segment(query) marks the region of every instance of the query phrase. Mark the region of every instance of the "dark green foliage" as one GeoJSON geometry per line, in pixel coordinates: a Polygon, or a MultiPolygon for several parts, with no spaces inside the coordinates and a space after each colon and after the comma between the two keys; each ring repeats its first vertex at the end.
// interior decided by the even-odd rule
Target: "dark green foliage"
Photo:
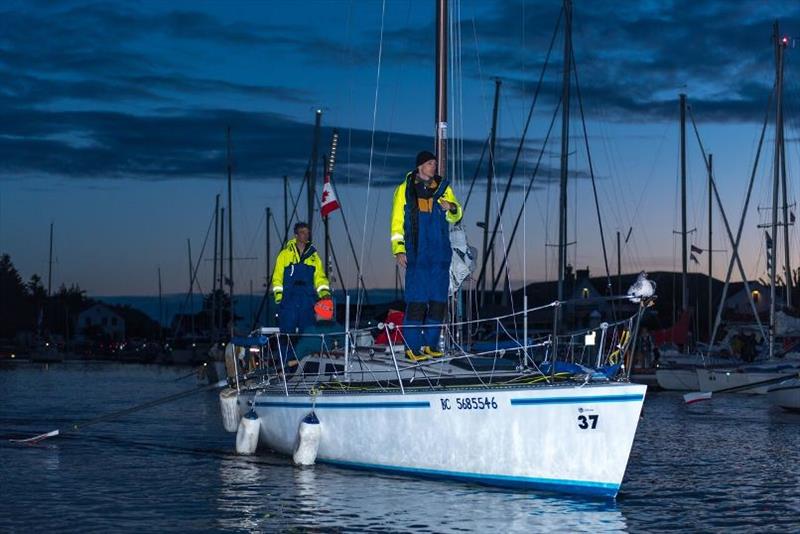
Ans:
{"type": "Polygon", "coordinates": [[[32,330],[36,322],[36,316],[30,295],[20,275],[12,263],[9,255],[3,254],[0,258],[0,338],[12,338],[19,330],[27,328],[32,330]]]}
{"type": "Polygon", "coordinates": [[[26,284],[13,264],[8,253],[0,257],[0,338],[13,339],[17,333],[26,331],[43,337],[60,336],[67,340],[74,337],[75,322],[80,312],[90,301],[78,285],[73,285],[68,288],[63,285],[49,298],[39,275],[34,274],[26,284]]]}

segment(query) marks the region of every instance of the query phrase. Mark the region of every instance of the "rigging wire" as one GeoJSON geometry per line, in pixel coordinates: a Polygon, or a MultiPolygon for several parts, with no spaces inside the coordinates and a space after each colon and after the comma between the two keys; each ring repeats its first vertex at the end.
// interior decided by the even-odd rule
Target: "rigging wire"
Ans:
{"type": "Polygon", "coordinates": [[[572,57],[573,71],[575,78],[576,93],[578,100],[588,165],[590,174],[594,200],[600,235],[604,263],[606,272],[608,293],[612,295],[612,285],[607,254],[603,224],[598,197],[594,169],[589,144],[582,99],[579,82],[576,62],[574,56],[574,51],[572,48],[572,57]]]}
{"type": "Polygon", "coordinates": [[[486,126],[490,125],[489,114],[487,107],[487,101],[486,86],[480,58],[480,50],[478,40],[475,18],[474,15],[471,19],[473,34],[473,39],[475,47],[479,82],[479,86],[481,90],[484,120],[484,125],[486,126]]]}
{"type": "Polygon", "coordinates": [[[489,138],[488,136],[484,142],[480,157],[471,181],[467,196],[462,208],[465,213],[472,194],[475,183],[481,169],[483,161],[489,142],[489,138]]]}
{"type": "MultiPolygon", "coordinates": [[[[525,124],[506,185],[502,200],[500,203],[491,236],[487,246],[487,250],[494,249],[496,236],[499,228],[502,224],[502,216],[511,187],[512,183],[524,146],[530,124],[532,120],[533,113],[543,84],[545,74],[558,32],[563,14],[563,8],[562,8],[553,31],[549,47],[540,74],[536,89],[534,93],[525,124]]],[[[487,262],[489,255],[484,251],[482,260],[482,264],[477,283],[480,287],[482,282],[486,277],[487,262]]],[[[493,157],[489,159],[493,165],[497,157],[493,157]]],[[[496,284],[493,284],[492,293],[496,288],[496,284]]],[[[504,247],[504,253],[507,254],[504,247]]]]}
{"type": "MultiPolygon", "coordinates": [[[[391,107],[387,126],[385,130],[387,135],[383,153],[381,167],[385,175],[389,155],[393,138],[393,129],[394,119],[396,115],[396,102],[399,100],[398,95],[400,91],[400,83],[394,83],[394,96],[391,107]]],[[[370,220],[375,221],[379,220],[379,215],[384,208],[382,203],[383,193],[383,188],[377,188],[374,203],[374,212],[370,220]]],[[[355,248],[352,244],[352,238],[347,227],[347,223],[344,219],[344,211],[342,211],[343,219],[355,266],[357,270],[363,269],[356,253],[355,248]]],[[[368,240],[366,236],[362,237],[367,244],[367,250],[372,250],[376,235],[380,227],[376,224],[372,224],[368,240]]],[[[372,272],[374,266],[371,255],[364,261],[363,272],[372,272]]],[[[361,278],[361,288],[364,292],[363,299],[363,304],[369,304],[369,294],[367,290],[363,276],[361,278]]],[[[409,2],[406,14],[406,26],[409,25],[411,18],[411,5],[409,2]]],[[[405,64],[401,64],[398,79],[404,80],[405,64]]]]}
{"type": "MultiPolygon", "coordinates": [[[[522,239],[523,243],[522,250],[522,284],[523,306],[527,318],[527,304],[525,297],[527,294],[527,206],[523,204],[523,235],[522,239]]],[[[526,59],[528,58],[527,51],[527,44],[525,31],[526,29],[526,3],[522,2],[522,13],[521,36],[523,54],[522,67],[523,76],[522,77],[522,94],[525,95],[525,83],[527,76],[527,66],[526,59]]],[[[523,177],[527,168],[527,159],[523,159],[523,177]]],[[[524,345],[528,343],[528,339],[524,339],[524,345]]]]}
{"type": "MultiPolygon", "coordinates": [[[[369,206],[371,187],[377,116],[383,49],[384,28],[385,22],[386,0],[383,0],[381,7],[381,19],[379,45],[376,79],[373,108],[368,172],[366,192],[365,206],[369,206]]],[[[357,302],[355,324],[359,325],[363,294],[361,287],[363,287],[363,275],[360,267],[357,271],[356,287],[358,288],[357,293],[357,302]]],[[[366,239],[368,220],[368,210],[364,209],[364,216],[360,260],[360,265],[364,265],[364,258],[366,239]]]]}
{"type": "MultiPolygon", "coordinates": [[[[558,111],[561,106],[561,99],[560,97],[556,106],[543,144],[543,148],[539,155],[537,162],[531,177],[527,186],[523,201],[523,207],[518,214],[508,243],[502,257],[502,262],[498,272],[502,273],[507,261],[509,249],[513,243],[524,209],[524,205],[533,187],[536,176],[537,176],[540,164],[555,123],[558,111]]],[[[493,282],[493,287],[496,287],[499,282],[499,275],[493,282]]]]}
{"type": "MultiPolygon", "coordinates": [[[[762,333],[766,337],[750,293],[749,285],[742,266],[738,248],[754,182],[770,112],[773,97],[777,94],[777,83],[771,92],[768,102],[761,134],[745,201],[745,205],[740,220],[735,240],[733,240],[727,220],[723,210],[719,194],[712,176],[712,185],[729,238],[733,241],[732,246],[732,258],[728,267],[725,284],[718,308],[713,330],[709,340],[709,351],[715,339],[720,324],[722,311],[734,262],[734,260],[738,263],[746,290],[757,322],[762,333]]],[[[691,108],[689,108],[689,113],[703,158],[707,165],[707,158],[691,108]]]]}

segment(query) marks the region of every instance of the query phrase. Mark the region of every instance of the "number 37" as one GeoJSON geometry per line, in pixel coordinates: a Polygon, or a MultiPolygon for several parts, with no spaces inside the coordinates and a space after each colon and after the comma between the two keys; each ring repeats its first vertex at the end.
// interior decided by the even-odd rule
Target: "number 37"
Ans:
{"type": "Polygon", "coordinates": [[[581,429],[596,429],[599,415],[578,415],[578,427],[581,429]]]}

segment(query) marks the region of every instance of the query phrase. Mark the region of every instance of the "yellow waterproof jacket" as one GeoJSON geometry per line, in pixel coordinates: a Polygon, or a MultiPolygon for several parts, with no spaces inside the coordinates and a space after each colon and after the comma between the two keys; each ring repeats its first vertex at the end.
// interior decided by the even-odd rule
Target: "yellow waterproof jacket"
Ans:
{"type": "MultiPolygon", "coordinates": [[[[313,286],[319,297],[323,291],[330,292],[330,285],[324,271],[323,263],[314,246],[310,242],[306,247],[302,255],[298,252],[296,238],[291,238],[278,255],[272,278],[272,290],[274,294],[284,293],[284,282],[286,282],[286,289],[288,293],[290,289],[289,285],[298,282],[298,277],[308,273],[313,280],[313,286]],[[303,266],[298,269],[292,268],[295,266],[303,266]]],[[[312,280],[308,280],[309,285],[312,280]]]]}
{"type": "MultiPolygon", "coordinates": [[[[408,206],[407,200],[409,197],[407,189],[415,178],[413,170],[406,175],[403,182],[395,189],[391,219],[391,242],[393,255],[406,253],[406,241],[411,238],[409,234],[409,223],[411,206],[408,206]]],[[[454,224],[459,222],[463,216],[462,208],[449,184],[449,180],[437,176],[433,178],[439,184],[431,202],[423,199],[419,199],[419,205],[415,208],[430,211],[441,208],[432,205],[443,199],[455,205],[456,209],[455,213],[448,211],[443,214],[447,223],[454,224]]]]}

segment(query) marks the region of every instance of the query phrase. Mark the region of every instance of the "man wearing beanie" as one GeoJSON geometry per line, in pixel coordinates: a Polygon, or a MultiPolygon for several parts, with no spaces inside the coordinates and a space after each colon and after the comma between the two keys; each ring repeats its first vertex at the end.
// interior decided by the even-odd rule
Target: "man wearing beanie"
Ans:
{"type": "Polygon", "coordinates": [[[403,332],[407,346],[406,355],[411,361],[421,361],[443,355],[439,348],[440,326],[444,322],[447,306],[451,253],[448,224],[455,224],[462,219],[462,209],[449,184],[449,180],[436,175],[437,163],[435,155],[427,150],[417,154],[415,170],[408,172],[404,180],[395,190],[391,222],[391,236],[392,252],[400,266],[406,269],[405,280],[405,292],[406,308],[403,332]]]}

